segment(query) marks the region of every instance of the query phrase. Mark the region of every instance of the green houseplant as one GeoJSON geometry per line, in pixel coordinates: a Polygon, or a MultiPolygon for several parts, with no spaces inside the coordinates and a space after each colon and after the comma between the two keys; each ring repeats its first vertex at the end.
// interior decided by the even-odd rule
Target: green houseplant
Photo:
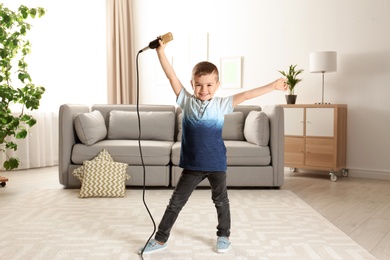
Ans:
{"type": "Polygon", "coordinates": [[[28,21],[29,19],[40,18],[45,14],[45,9],[41,8],[29,8],[23,5],[20,6],[17,11],[12,11],[0,3],[0,154],[3,159],[1,162],[4,169],[9,170],[18,168],[20,163],[18,158],[8,156],[6,152],[12,150],[17,151],[17,144],[11,140],[11,138],[22,139],[26,138],[30,127],[36,124],[36,119],[27,112],[38,109],[40,100],[45,90],[45,87],[33,85],[31,77],[27,71],[28,65],[25,58],[31,51],[31,44],[26,38],[27,32],[32,28],[28,21]],[[17,112],[11,109],[16,106],[18,107],[17,112]]]}
{"type": "Polygon", "coordinates": [[[295,87],[298,83],[302,81],[302,79],[299,79],[297,78],[299,74],[301,74],[304,70],[302,69],[296,70],[296,66],[298,65],[290,65],[288,72],[280,71],[278,72],[281,73],[285,78],[286,76],[287,80],[286,84],[288,85],[289,91],[289,95],[286,95],[286,100],[288,104],[295,104],[296,98],[297,97],[294,92],[295,87]]]}

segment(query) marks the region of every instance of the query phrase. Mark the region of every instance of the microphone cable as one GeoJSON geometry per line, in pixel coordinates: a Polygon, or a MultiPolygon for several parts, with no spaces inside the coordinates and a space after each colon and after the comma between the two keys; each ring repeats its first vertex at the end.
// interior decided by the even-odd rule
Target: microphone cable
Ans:
{"type": "Polygon", "coordinates": [[[142,260],[143,258],[144,260],[143,255],[144,251],[150,240],[153,236],[156,231],[156,224],[152,215],[148,207],[145,199],[146,183],[146,170],[143,158],[141,143],[141,123],[139,107],[139,67],[138,63],[139,55],[142,51],[142,50],[137,53],[136,60],[136,93],[137,91],[136,100],[136,106],[138,122],[139,130],[138,143],[140,155],[143,171],[143,193],[142,197],[143,203],[146,209],[153,224],[153,232],[148,239],[142,250],[140,255],[142,260]]]}

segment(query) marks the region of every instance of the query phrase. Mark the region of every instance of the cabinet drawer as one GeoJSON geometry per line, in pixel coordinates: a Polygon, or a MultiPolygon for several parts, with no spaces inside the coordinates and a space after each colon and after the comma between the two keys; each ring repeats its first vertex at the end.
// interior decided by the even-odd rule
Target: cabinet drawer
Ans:
{"type": "Polygon", "coordinates": [[[285,164],[288,165],[303,165],[304,163],[304,138],[298,137],[285,137],[285,145],[284,149],[285,153],[285,164]]]}
{"type": "Polygon", "coordinates": [[[306,137],[306,159],[305,164],[309,166],[313,166],[326,167],[332,168],[334,160],[334,142],[333,138],[310,138],[306,137]]]}

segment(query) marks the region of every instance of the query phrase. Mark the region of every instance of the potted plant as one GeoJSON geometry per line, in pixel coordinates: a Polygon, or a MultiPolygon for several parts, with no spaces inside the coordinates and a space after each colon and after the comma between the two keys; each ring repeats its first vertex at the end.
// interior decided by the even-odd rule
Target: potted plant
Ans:
{"type": "Polygon", "coordinates": [[[11,150],[17,151],[17,144],[13,142],[13,138],[20,139],[26,138],[30,127],[36,124],[36,119],[27,112],[38,109],[40,100],[45,90],[45,87],[33,85],[31,77],[27,71],[28,65],[25,58],[31,51],[31,44],[26,38],[26,33],[31,29],[31,25],[27,22],[29,18],[42,17],[45,13],[45,9],[41,8],[31,8],[21,5],[16,12],[5,7],[4,4],[0,3],[0,160],[0,167],[9,170],[18,168],[20,163],[18,158],[8,156],[7,152],[11,150]]]}
{"type": "Polygon", "coordinates": [[[286,95],[286,98],[287,104],[295,104],[297,96],[297,95],[294,94],[294,89],[297,84],[303,80],[296,77],[304,71],[303,69],[297,70],[296,71],[296,66],[298,65],[290,65],[289,69],[287,73],[283,71],[279,71],[283,76],[287,78],[287,80],[286,84],[288,85],[289,91],[289,95],[286,95]]]}

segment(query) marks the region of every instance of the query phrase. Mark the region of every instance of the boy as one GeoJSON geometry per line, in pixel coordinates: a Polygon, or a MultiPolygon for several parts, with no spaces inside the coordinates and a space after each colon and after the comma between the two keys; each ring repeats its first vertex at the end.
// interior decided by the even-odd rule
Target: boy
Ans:
{"type": "MultiPolygon", "coordinates": [[[[177,77],[164,52],[166,45],[159,41],[160,45],[157,49],[158,58],[177,98],[177,103],[182,109],[183,116],[182,121],[182,139],[180,161],[179,166],[184,169],[169,202],[154,239],[150,240],[144,250],[144,254],[160,251],[166,249],[170,232],[181,210],[194,190],[201,181],[208,177],[211,186],[212,198],[216,208],[218,218],[216,252],[221,253],[228,251],[230,244],[229,240],[230,232],[230,208],[226,183],[226,172],[227,168],[226,155],[226,149],[222,136],[222,131],[225,114],[233,112],[233,108],[244,101],[267,93],[273,90],[287,91],[286,79],[281,78],[267,85],[239,93],[229,97],[213,97],[220,85],[218,69],[215,65],[209,62],[200,62],[193,68],[191,83],[194,92],[193,96],[187,92],[177,77]]],[[[142,247],[138,253],[142,254],[142,247]]]]}

